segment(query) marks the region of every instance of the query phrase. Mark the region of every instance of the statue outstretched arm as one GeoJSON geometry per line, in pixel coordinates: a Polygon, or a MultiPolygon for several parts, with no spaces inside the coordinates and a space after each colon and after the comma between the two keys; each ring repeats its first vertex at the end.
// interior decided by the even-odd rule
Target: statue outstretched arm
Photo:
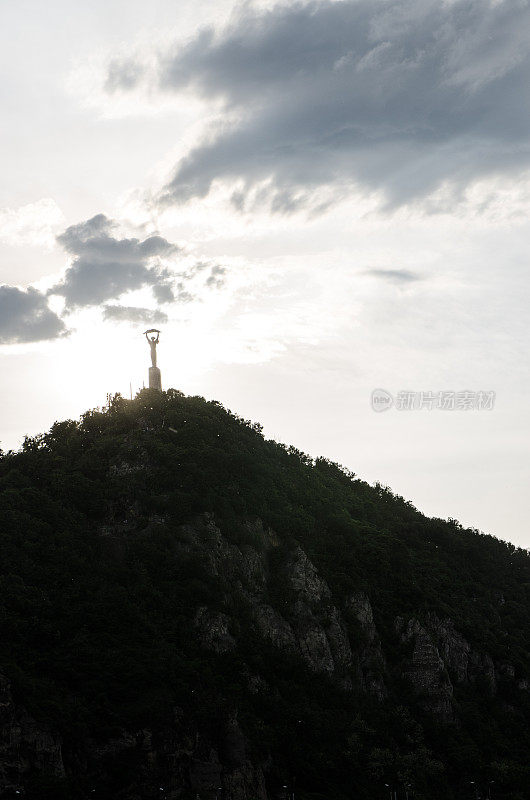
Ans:
{"type": "Polygon", "coordinates": [[[156,329],[150,329],[144,332],[144,334],[148,342],[154,341],[157,344],[159,340],[160,333],[161,332],[156,329]],[[149,334],[153,334],[151,333],[156,333],[156,340],[154,336],[150,338],[149,339],[149,334]]]}

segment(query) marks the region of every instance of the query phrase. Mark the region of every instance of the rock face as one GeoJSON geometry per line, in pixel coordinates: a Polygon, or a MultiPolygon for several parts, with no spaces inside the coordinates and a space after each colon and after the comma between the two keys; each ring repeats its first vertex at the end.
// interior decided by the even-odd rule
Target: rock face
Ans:
{"type": "Polygon", "coordinates": [[[469,680],[470,674],[470,666],[471,648],[469,644],[455,629],[451,620],[440,621],[435,615],[429,615],[429,626],[437,642],[440,654],[453,679],[457,683],[465,683],[469,680]]]}
{"type": "Polygon", "coordinates": [[[277,612],[270,605],[262,604],[257,604],[253,609],[253,618],[257,628],[263,639],[267,640],[280,650],[290,653],[296,652],[297,648],[297,642],[293,631],[289,623],[277,612]]]}
{"type": "Polygon", "coordinates": [[[14,704],[9,681],[0,674],[0,795],[21,792],[28,779],[35,775],[47,774],[58,777],[63,776],[65,771],[62,756],[60,738],[43,725],[38,723],[23,709],[19,708],[14,704]]]}
{"type": "Polygon", "coordinates": [[[413,652],[403,665],[403,673],[410,682],[421,701],[424,709],[443,722],[450,722],[454,719],[452,706],[453,688],[443,661],[433,639],[427,630],[417,620],[411,619],[406,623],[399,616],[396,620],[396,628],[402,643],[411,643],[413,652]]]}
{"type": "Polygon", "coordinates": [[[160,770],[160,782],[167,798],[178,798],[186,788],[199,797],[213,800],[222,796],[238,800],[253,797],[257,800],[267,800],[264,772],[260,765],[253,764],[249,757],[247,740],[238,721],[237,712],[233,712],[226,719],[218,734],[216,741],[209,740],[197,733],[191,736],[178,713],[175,730],[167,733],[160,744],[158,750],[150,753],[149,763],[160,770]]]}
{"type": "Polygon", "coordinates": [[[236,646],[236,641],[230,633],[229,628],[230,619],[224,613],[210,611],[205,607],[199,607],[195,617],[195,625],[198,631],[201,643],[205,648],[210,649],[218,653],[226,653],[234,650],[236,646]]]}
{"type": "Polygon", "coordinates": [[[346,603],[346,612],[351,614],[360,625],[365,638],[359,650],[358,659],[360,680],[363,689],[381,701],[386,697],[387,692],[384,680],[386,665],[381,646],[381,641],[374,622],[373,611],[369,598],[363,591],[349,597],[346,603]]]}
{"type": "Polygon", "coordinates": [[[290,619],[298,653],[311,671],[335,677],[345,686],[351,686],[352,653],[344,622],[338,609],[331,601],[331,592],[325,581],[319,576],[314,566],[303,550],[298,546],[285,566],[285,579],[291,590],[292,601],[286,612],[290,619]]]}
{"type": "MultiPolygon", "coordinates": [[[[250,547],[240,548],[224,539],[211,514],[203,514],[192,523],[182,527],[183,539],[180,547],[184,554],[199,553],[206,558],[208,572],[213,577],[221,579],[227,593],[236,593],[248,609],[256,628],[263,638],[282,651],[298,655],[311,671],[330,676],[343,686],[351,687],[353,658],[344,620],[340,610],[332,603],[330,590],[302,548],[297,547],[274,576],[269,563],[269,554],[275,548],[273,532],[264,530],[260,520],[247,523],[248,528],[261,544],[260,551],[250,547]],[[286,600],[274,600],[272,583],[282,583],[286,600]]],[[[229,617],[201,607],[197,614],[196,620],[202,645],[219,653],[234,649],[236,643],[229,631],[229,617]]],[[[238,621],[233,619],[233,630],[238,628],[238,621]]]]}
{"type": "Polygon", "coordinates": [[[401,643],[412,645],[412,652],[402,665],[402,674],[410,681],[424,708],[441,722],[457,722],[453,700],[454,686],[472,684],[479,680],[491,696],[496,695],[498,679],[510,680],[515,685],[515,668],[505,661],[495,665],[490,655],[474,650],[469,643],[455,628],[453,621],[449,619],[442,620],[435,614],[429,613],[422,625],[417,619],[412,618],[407,621],[400,617],[395,619],[395,627],[401,643]]]}
{"type": "MultiPolygon", "coordinates": [[[[497,685],[497,674],[493,660],[489,654],[476,652],[459,632],[455,630],[454,623],[450,620],[440,620],[435,614],[429,614],[427,623],[437,643],[442,657],[455,683],[463,684],[472,683],[481,678],[485,681],[491,694],[495,694],[497,685]]],[[[513,679],[515,675],[515,671],[512,665],[503,663],[498,666],[499,672],[513,679]]]]}
{"type": "MultiPolygon", "coordinates": [[[[192,620],[199,646],[216,657],[227,658],[241,655],[249,631],[274,656],[298,660],[299,668],[330,682],[335,691],[367,693],[376,702],[383,702],[396,675],[408,681],[420,707],[442,724],[459,724],[453,696],[454,687],[482,679],[494,694],[498,680],[513,681],[524,692],[529,688],[525,679],[516,678],[513,666],[504,661],[496,666],[488,654],[475,651],[449,619],[441,619],[432,613],[423,618],[397,616],[394,627],[400,658],[385,651],[368,594],[358,591],[339,602],[305,551],[297,545],[277,559],[279,539],[257,519],[242,522],[244,543],[236,544],[224,537],[212,514],[203,514],[179,528],[175,543],[178,559],[196,558],[219,589],[217,603],[197,605],[192,620]]],[[[197,796],[211,800],[218,796],[226,800],[270,800],[277,795],[267,791],[267,759],[259,760],[253,753],[236,707],[227,709],[223,723],[217,731],[202,731],[178,709],[174,709],[174,724],[163,730],[127,730],[103,743],[87,742],[85,754],[63,755],[60,738],[14,704],[7,679],[0,677],[0,799],[22,789],[33,775],[49,775],[58,779],[82,771],[88,778],[106,773],[117,760],[131,762],[130,788],[122,790],[123,800],[141,800],[158,796],[161,787],[166,798],[197,796]]],[[[249,668],[246,674],[249,693],[274,696],[274,687],[249,668]]]]}

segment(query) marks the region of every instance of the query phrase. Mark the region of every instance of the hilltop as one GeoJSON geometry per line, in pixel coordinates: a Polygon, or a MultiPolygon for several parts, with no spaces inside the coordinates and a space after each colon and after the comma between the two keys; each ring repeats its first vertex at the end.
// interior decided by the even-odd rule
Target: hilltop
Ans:
{"type": "Polygon", "coordinates": [[[20,452],[3,453],[0,463],[0,798],[155,798],[236,800],[386,798],[393,787],[401,798],[462,798],[478,796],[515,800],[529,797],[530,559],[528,552],[450,520],[429,519],[387,487],[370,485],[326,458],[314,460],[295,448],[264,439],[261,428],[213,402],[179,393],[144,390],[131,402],[116,396],[106,410],[90,410],[78,421],[58,422],[44,435],[26,439],[20,452]]]}

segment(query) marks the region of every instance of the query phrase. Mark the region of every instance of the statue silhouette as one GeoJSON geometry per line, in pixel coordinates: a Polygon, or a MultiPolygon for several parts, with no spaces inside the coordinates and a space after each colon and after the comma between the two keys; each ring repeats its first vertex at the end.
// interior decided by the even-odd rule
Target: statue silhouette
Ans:
{"type": "Polygon", "coordinates": [[[156,347],[159,341],[160,331],[155,329],[151,329],[147,331],[146,330],[145,335],[147,340],[150,346],[151,354],[152,366],[157,368],[157,358],[156,347]],[[155,336],[148,336],[152,333],[157,335],[155,336]]]}

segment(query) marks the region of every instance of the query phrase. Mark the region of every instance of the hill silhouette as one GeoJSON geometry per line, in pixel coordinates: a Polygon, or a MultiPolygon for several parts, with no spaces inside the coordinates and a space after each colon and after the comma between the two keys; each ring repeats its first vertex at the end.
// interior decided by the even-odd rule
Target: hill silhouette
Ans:
{"type": "Polygon", "coordinates": [[[200,397],[144,390],[131,402],[115,396],[107,410],[90,410],[78,421],[57,422],[46,434],[26,439],[20,452],[3,453],[0,465],[0,798],[193,798],[227,800],[387,798],[392,790],[400,798],[530,798],[529,672],[530,610],[530,558],[528,552],[450,520],[429,519],[384,485],[371,486],[338,465],[263,438],[261,428],[200,397]]]}

